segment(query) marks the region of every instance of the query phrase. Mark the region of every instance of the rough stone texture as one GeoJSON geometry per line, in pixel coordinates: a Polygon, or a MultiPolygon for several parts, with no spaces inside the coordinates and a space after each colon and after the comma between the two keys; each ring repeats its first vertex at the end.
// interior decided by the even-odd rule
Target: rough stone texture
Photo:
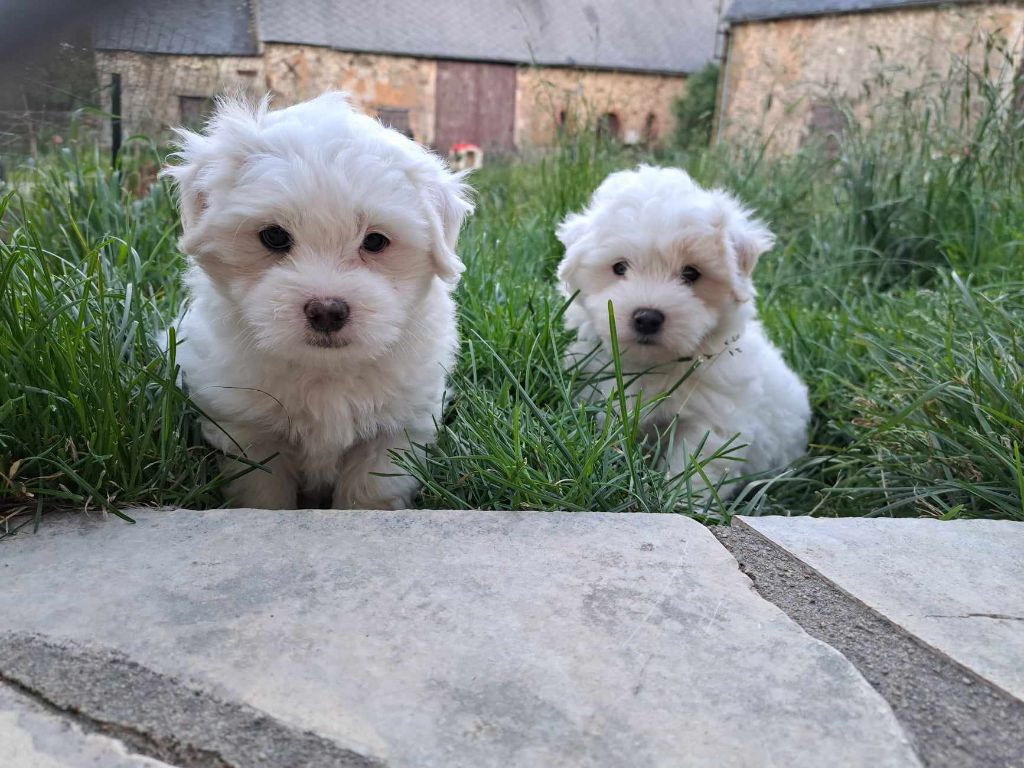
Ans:
{"type": "MultiPolygon", "coordinates": [[[[164,139],[170,138],[169,128],[187,121],[181,110],[181,97],[210,98],[228,92],[243,92],[258,98],[269,91],[277,108],[315,97],[326,90],[345,90],[357,108],[375,117],[381,109],[407,109],[409,126],[417,142],[433,146],[436,136],[437,61],[432,59],[341,51],[311,46],[266,43],[261,56],[228,57],[97,51],[95,60],[100,84],[107,85],[113,72],[122,75],[122,109],[125,137],[140,133],[164,139]]],[[[608,71],[589,71],[566,68],[520,67],[516,73],[514,133],[516,148],[523,150],[551,145],[556,140],[560,113],[594,119],[608,112],[619,116],[620,138],[628,143],[665,143],[674,128],[673,101],[685,92],[686,76],[608,71]]],[[[110,110],[109,88],[103,88],[104,110],[110,110]]]]}
{"type": "Polygon", "coordinates": [[[104,735],[84,732],[77,724],[37,703],[27,696],[0,683],[0,754],[4,768],[168,768],[166,763],[130,752],[121,741],[104,735]]]}
{"type": "Polygon", "coordinates": [[[926,643],[1017,698],[1024,699],[1024,525],[1009,521],[949,521],[894,519],[828,519],[769,517],[742,517],[741,521],[803,562],[843,590],[926,643]]]}
{"type": "MultiPolygon", "coordinates": [[[[238,91],[260,97],[266,92],[263,58],[244,56],[206,56],[150,54],[114,51],[96,51],[96,64],[100,85],[109,86],[112,72],[122,75],[122,96],[123,134],[126,139],[135,134],[144,134],[159,139],[169,138],[169,127],[182,125],[185,120],[181,110],[180,97],[209,98],[222,93],[238,91]]],[[[104,86],[102,108],[108,112],[111,108],[109,88],[104,86]]],[[[110,140],[108,130],[103,136],[105,142],[110,140]]]]}
{"type": "MultiPolygon", "coordinates": [[[[870,119],[880,93],[890,92],[890,99],[931,79],[939,86],[946,84],[947,73],[957,58],[967,59],[975,71],[981,71],[985,58],[984,35],[1000,32],[1007,38],[1012,60],[1019,63],[1024,9],[1020,4],[999,2],[982,4],[915,8],[736,24],[732,27],[721,87],[720,135],[733,140],[758,140],[770,133],[773,150],[791,153],[807,135],[812,110],[833,95],[852,99],[855,116],[864,122],[870,119]],[[881,75],[892,83],[890,89],[880,88],[876,79],[881,75]],[[870,97],[863,97],[863,85],[871,82],[870,97]]],[[[1016,67],[1007,65],[997,50],[989,60],[994,75],[1010,88],[1016,67]]]]}
{"type": "Polygon", "coordinates": [[[1024,702],[966,673],[960,665],[924,644],[841,590],[803,563],[749,527],[741,524],[710,529],[735,558],[760,595],[779,607],[811,635],[828,643],[853,663],[877,691],[882,694],[913,741],[923,763],[930,768],[1019,768],[1024,762],[1024,702]]]}
{"type": "Polygon", "coordinates": [[[382,768],[382,764],[312,733],[293,728],[253,708],[223,700],[131,661],[115,651],[91,648],[68,642],[53,642],[38,634],[2,633],[0,646],[5,650],[0,677],[52,711],[69,714],[81,727],[119,738],[136,751],[183,768],[382,768]]]}
{"type": "Polygon", "coordinates": [[[408,109],[410,126],[416,140],[426,144],[434,143],[436,61],[430,59],[340,51],[327,48],[284,44],[265,44],[267,86],[275,95],[275,105],[281,106],[296,103],[313,97],[327,90],[345,90],[355,106],[374,116],[380,108],[408,109]]]}
{"type": "Polygon", "coordinates": [[[52,637],[111,649],[160,676],[183,680],[205,695],[261,710],[277,721],[395,766],[676,765],[820,765],[822,754],[845,766],[917,765],[916,757],[887,705],[840,654],[810,637],[753,592],[731,557],[700,524],[678,516],[459,512],[135,511],[136,526],[74,516],[4,543],[1,573],[8,588],[0,632],[43,632],[52,637]]]}
{"type": "Polygon", "coordinates": [[[534,67],[519,69],[517,81],[516,116],[516,143],[521,150],[551,145],[556,139],[560,114],[596,117],[610,112],[618,116],[621,127],[620,138],[627,143],[663,143],[670,138],[674,127],[673,102],[686,91],[686,78],[681,76],[534,67]]]}

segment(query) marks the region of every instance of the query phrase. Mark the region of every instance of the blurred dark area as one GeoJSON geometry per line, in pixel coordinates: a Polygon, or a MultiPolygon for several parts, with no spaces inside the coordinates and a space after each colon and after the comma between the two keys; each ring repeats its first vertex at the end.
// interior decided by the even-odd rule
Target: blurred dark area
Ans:
{"type": "Polygon", "coordinates": [[[0,0],[0,72],[6,77],[27,64],[38,64],[40,59],[59,55],[60,45],[68,40],[88,40],[91,21],[101,14],[113,13],[130,4],[129,0],[0,0]]]}
{"type": "Polygon", "coordinates": [[[60,135],[46,129],[46,122],[55,119],[64,124],[77,111],[99,103],[98,93],[102,85],[98,80],[93,52],[93,22],[98,16],[119,13],[128,0],[0,0],[0,149],[18,149],[34,152],[40,141],[63,141],[60,135]]]}

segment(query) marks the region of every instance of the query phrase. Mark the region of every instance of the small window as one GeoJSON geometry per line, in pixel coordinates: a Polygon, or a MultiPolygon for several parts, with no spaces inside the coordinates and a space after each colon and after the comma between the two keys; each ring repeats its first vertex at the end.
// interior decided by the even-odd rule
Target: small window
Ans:
{"type": "Polygon", "coordinates": [[[613,112],[609,112],[604,114],[599,118],[597,126],[598,137],[616,141],[620,138],[621,128],[620,120],[617,114],[613,112]]]}
{"type": "Polygon", "coordinates": [[[409,118],[409,110],[404,108],[382,107],[378,107],[377,112],[379,121],[385,126],[393,129],[401,133],[409,138],[414,138],[411,128],[409,118]]]}
{"type": "Polygon", "coordinates": [[[189,128],[196,128],[200,127],[213,110],[213,99],[205,96],[179,96],[179,111],[180,121],[183,126],[189,128]]]}

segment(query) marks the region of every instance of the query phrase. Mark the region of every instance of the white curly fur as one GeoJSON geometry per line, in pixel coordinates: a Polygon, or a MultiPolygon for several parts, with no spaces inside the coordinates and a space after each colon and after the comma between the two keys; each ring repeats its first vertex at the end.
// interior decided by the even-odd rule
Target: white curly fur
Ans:
{"type": "MultiPolygon", "coordinates": [[[[569,351],[569,362],[579,361],[594,376],[589,398],[606,399],[613,389],[608,303],[612,303],[623,366],[635,376],[628,393],[648,401],[671,390],[697,360],[700,364],[685,382],[648,412],[643,426],[666,439],[667,470],[674,474],[684,471],[695,454],[705,461],[704,470],[713,485],[726,478],[780,469],[805,453],[810,412],[807,389],[766,336],[757,318],[751,274],[760,255],[772,247],[774,238],[768,228],[725,191],[701,189],[683,170],[644,166],[610,175],[599,187],[585,211],[567,216],[557,230],[567,252],[557,271],[565,296],[578,294],[566,313],[566,323],[577,335],[569,351]],[[663,325],[655,335],[643,335],[634,324],[634,312],[649,308],[663,313],[663,325]],[[700,276],[690,283],[682,275],[686,266],[698,269],[700,276]],[[730,456],[707,459],[732,440],[730,456]],[[616,274],[613,266],[626,263],[624,275],[616,274]]],[[[720,490],[723,497],[734,495],[738,485],[729,483],[720,490]]]]}
{"type": "Polygon", "coordinates": [[[463,266],[455,251],[459,228],[471,208],[464,183],[433,154],[350,107],[343,94],[331,93],[295,106],[271,112],[267,99],[256,105],[237,98],[221,102],[203,134],[181,130],[178,163],[164,171],[177,182],[184,231],[180,246],[191,262],[186,277],[190,300],[177,325],[177,358],[191,396],[213,421],[204,424],[204,437],[225,454],[224,467],[230,473],[246,468],[237,455],[259,463],[277,454],[265,467],[242,476],[228,487],[232,503],[245,506],[294,509],[302,497],[330,490],[333,507],[399,508],[409,504],[418,484],[394,466],[389,451],[432,442],[441,412],[447,371],[454,362],[458,339],[451,293],[463,266]],[[303,312],[307,301],[340,299],[351,309],[341,330],[315,333],[303,312]],[[259,232],[272,224],[284,228],[295,242],[288,252],[271,251],[260,242],[259,232]],[[382,253],[369,253],[362,242],[370,231],[384,234],[391,243],[382,253]]]}

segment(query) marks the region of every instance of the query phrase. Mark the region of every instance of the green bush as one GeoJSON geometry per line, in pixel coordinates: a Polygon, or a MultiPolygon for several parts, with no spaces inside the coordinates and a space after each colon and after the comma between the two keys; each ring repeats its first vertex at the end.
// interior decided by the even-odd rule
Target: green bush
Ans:
{"type": "Polygon", "coordinates": [[[714,121],[720,66],[716,63],[710,63],[688,77],[686,93],[675,101],[673,108],[676,124],[673,141],[677,148],[685,150],[695,150],[707,147],[711,140],[714,121]]]}

